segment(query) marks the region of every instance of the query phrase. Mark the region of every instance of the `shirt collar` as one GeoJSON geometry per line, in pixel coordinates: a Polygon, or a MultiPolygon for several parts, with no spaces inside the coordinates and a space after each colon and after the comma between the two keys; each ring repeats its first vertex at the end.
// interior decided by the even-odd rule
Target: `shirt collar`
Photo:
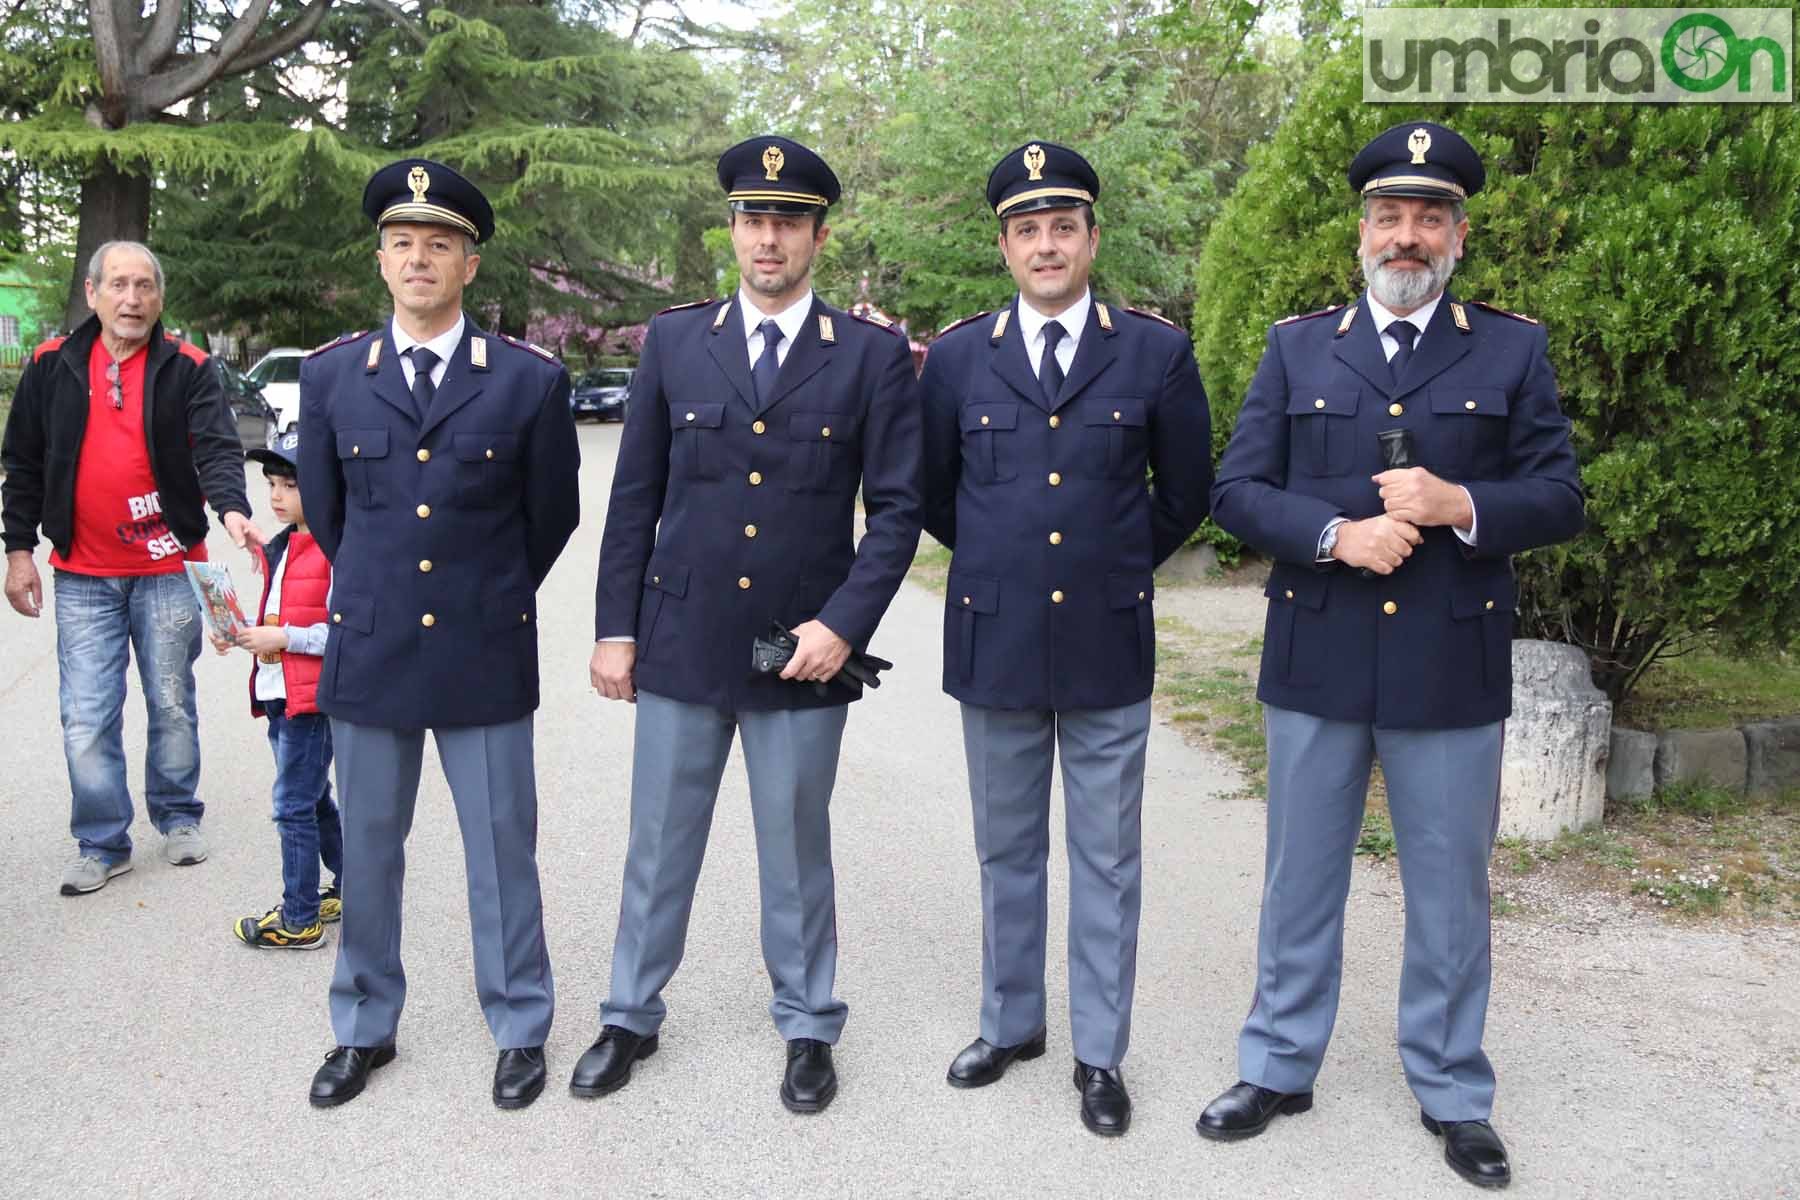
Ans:
{"type": "Polygon", "coordinates": [[[1428,326],[1444,295],[1443,291],[1404,318],[1399,317],[1375,298],[1372,292],[1367,292],[1365,296],[1378,333],[1384,333],[1393,320],[1404,319],[1416,329],[1420,337],[1428,326]]]}
{"type": "Polygon", "coordinates": [[[466,318],[461,312],[452,328],[422,344],[405,332],[395,319],[390,323],[395,352],[403,355],[415,346],[421,344],[437,356],[440,363],[447,363],[460,343],[466,326],[466,318]]]}
{"type": "MultiPolygon", "coordinates": [[[[801,332],[815,296],[810,288],[792,304],[772,317],[780,329],[787,344],[791,347],[801,332]]],[[[772,318],[756,306],[740,285],[738,298],[746,341],[756,333],[762,321],[772,318]]]]}
{"type": "Polygon", "coordinates": [[[1084,289],[1082,296],[1073,304],[1053,318],[1039,312],[1020,294],[1017,307],[1020,333],[1027,345],[1035,345],[1045,325],[1053,319],[1060,323],[1070,344],[1077,344],[1085,328],[1092,303],[1091,291],[1084,289]]]}

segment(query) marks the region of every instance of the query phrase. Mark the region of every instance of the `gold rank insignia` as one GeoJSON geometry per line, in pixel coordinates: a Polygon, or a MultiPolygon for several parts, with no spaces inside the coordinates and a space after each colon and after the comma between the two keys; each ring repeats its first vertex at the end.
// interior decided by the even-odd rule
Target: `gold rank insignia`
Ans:
{"type": "Polygon", "coordinates": [[[722,328],[725,322],[730,309],[730,302],[726,301],[719,309],[712,324],[713,331],[716,332],[722,328]]]}
{"type": "Polygon", "coordinates": [[[471,341],[470,353],[472,366],[476,369],[486,370],[488,365],[487,360],[487,344],[485,338],[475,336],[471,341]]]}
{"type": "Polygon", "coordinates": [[[366,360],[366,372],[373,372],[378,369],[383,339],[376,338],[371,341],[366,360]]]}
{"type": "Polygon", "coordinates": [[[1113,325],[1110,312],[1104,303],[1096,303],[1096,312],[1098,323],[1105,332],[1113,332],[1113,325]]]}
{"type": "Polygon", "coordinates": [[[1451,302],[1449,306],[1454,323],[1460,332],[1466,334],[1471,332],[1471,327],[1464,307],[1460,303],[1451,302]]]}
{"type": "Polygon", "coordinates": [[[1350,305],[1346,309],[1336,329],[1334,336],[1342,336],[1348,332],[1352,325],[1358,310],[1357,305],[1350,305]]]}
{"type": "Polygon", "coordinates": [[[1422,165],[1427,162],[1426,155],[1432,144],[1432,139],[1428,130],[1423,127],[1418,127],[1409,135],[1407,144],[1412,153],[1411,165],[1422,165]]]}
{"type": "Polygon", "coordinates": [[[414,203],[423,204],[426,200],[430,184],[430,177],[427,171],[421,166],[414,166],[407,175],[407,185],[411,189],[414,203]]]}
{"type": "Polygon", "coordinates": [[[999,311],[989,339],[997,341],[1004,336],[1010,317],[1010,308],[999,311]]]}
{"type": "Polygon", "coordinates": [[[1046,158],[1045,153],[1042,146],[1034,143],[1027,146],[1023,153],[1023,161],[1028,170],[1028,181],[1042,181],[1042,171],[1046,158]]]}
{"type": "Polygon", "coordinates": [[[785,163],[785,157],[779,146],[771,145],[765,149],[761,160],[766,172],[765,177],[767,181],[774,182],[779,181],[779,173],[785,163]]]}
{"type": "Polygon", "coordinates": [[[835,344],[835,334],[832,319],[829,315],[821,313],[818,317],[819,336],[822,343],[829,344],[835,344]]]}

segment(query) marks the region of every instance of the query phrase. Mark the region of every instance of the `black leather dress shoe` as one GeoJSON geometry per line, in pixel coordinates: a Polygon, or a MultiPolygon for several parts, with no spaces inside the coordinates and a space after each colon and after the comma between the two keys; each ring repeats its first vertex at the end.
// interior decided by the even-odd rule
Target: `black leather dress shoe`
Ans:
{"type": "Polygon", "coordinates": [[[530,1105],[544,1089],[546,1074],[546,1062],[542,1045],[533,1047],[506,1049],[499,1052],[493,1079],[493,1101],[497,1107],[504,1109],[521,1109],[530,1105]]]}
{"type": "Polygon", "coordinates": [[[977,1088],[996,1082],[1003,1076],[1012,1061],[1036,1059],[1045,1053],[1045,1030],[1040,1029],[1035,1035],[1016,1045],[1004,1047],[994,1045],[978,1038],[955,1057],[948,1070],[947,1081],[951,1086],[961,1088],[977,1088]]]}
{"type": "Polygon", "coordinates": [[[1197,1132],[1203,1137],[1220,1141],[1242,1140],[1262,1133],[1275,1115],[1304,1113],[1312,1108],[1313,1092],[1283,1093],[1240,1081],[1210,1103],[1196,1122],[1197,1132]]]}
{"type": "Polygon", "coordinates": [[[656,1053],[659,1045],[658,1034],[641,1035],[619,1026],[604,1025],[598,1038],[578,1060],[570,1081],[570,1092],[578,1097],[593,1098],[606,1095],[621,1088],[629,1081],[633,1064],[656,1053]]]}
{"type": "Polygon", "coordinates": [[[313,1076],[309,1097],[310,1103],[316,1107],[332,1107],[353,1099],[363,1091],[370,1073],[392,1061],[396,1055],[396,1047],[392,1044],[372,1047],[336,1046],[313,1076]]]}
{"type": "Polygon", "coordinates": [[[800,1038],[787,1042],[788,1059],[780,1094],[781,1101],[789,1111],[797,1113],[821,1113],[830,1103],[837,1092],[838,1084],[829,1044],[812,1039],[800,1038]]]}
{"type": "Polygon", "coordinates": [[[1487,1121],[1438,1121],[1421,1111],[1421,1120],[1427,1131],[1443,1137],[1446,1162],[1464,1179],[1480,1188],[1503,1188],[1510,1183],[1510,1168],[1503,1142],[1487,1121]]]}
{"type": "Polygon", "coordinates": [[[1127,1131],[1130,1124],[1132,1107],[1120,1070],[1092,1067],[1077,1060],[1074,1072],[1074,1085],[1081,1094],[1081,1120],[1088,1130],[1102,1136],[1119,1136],[1127,1131]]]}

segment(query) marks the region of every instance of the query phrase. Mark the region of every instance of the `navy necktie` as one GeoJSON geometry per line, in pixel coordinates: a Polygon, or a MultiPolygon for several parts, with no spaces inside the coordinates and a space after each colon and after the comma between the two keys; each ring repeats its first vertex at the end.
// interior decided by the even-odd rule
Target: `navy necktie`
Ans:
{"type": "Polygon", "coordinates": [[[763,348],[753,368],[753,382],[759,406],[768,403],[773,393],[779,369],[778,346],[783,337],[782,330],[772,318],[764,320],[757,328],[763,339],[763,348]]]}
{"type": "Polygon", "coordinates": [[[434,352],[422,345],[416,345],[409,351],[414,367],[414,375],[411,393],[417,417],[421,424],[425,421],[435,394],[435,387],[430,376],[440,360],[434,352]]]}
{"type": "Polygon", "coordinates": [[[1391,371],[1396,384],[1403,378],[1405,369],[1412,355],[1418,331],[1410,322],[1402,319],[1390,323],[1385,332],[1396,340],[1397,348],[1390,361],[1391,371]]]}
{"type": "Polygon", "coordinates": [[[1064,328],[1059,322],[1052,320],[1043,327],[1044,348],[1039,373],[1040,382],[1047,402],[1054,405],[1063,384],[1065,376],[1056,354],[1056,348],[1065,334],[1064,328]]]}

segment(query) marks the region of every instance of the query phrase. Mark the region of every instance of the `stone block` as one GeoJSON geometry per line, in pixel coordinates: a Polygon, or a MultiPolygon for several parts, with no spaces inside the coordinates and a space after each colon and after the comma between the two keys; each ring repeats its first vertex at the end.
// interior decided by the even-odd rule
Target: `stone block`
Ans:
{"type": "Polygon", "coordinates": [[[1209,544],[1197,544],[1182,547],[1169,557],[1156,571],[1158,580],[1167,583],[1182,583],[1203,581],[1217,576],[1221,570],[1216,550],[1209,544]]]}
{"type": "Polygon", "coordinates": [[[1747,756],[1747,789],[1754,795],[1773,795],[1800,786],[1800,719],[1784,719],[1747,724],[1743,727],[1747,756]]]}
{"type": "Polygon", "coordinates": [[[1744,732],[1736,728],[1666,731],[1659,736],[1654,772],[1657,787],[1685,785],[1715,786],[1743,792],[1747,779],[1747,747],[1744,732]]]}
{"type": "Polygon", "coordinates": [[[1608,800],[1622,800],[1651,795],[1655,784],[1654,768],[1658,738],[1655,733],[1627,729],[1615,726],[1611,731],[1609,759],[1606,774],[1606,792],[1608,800]]]}
{"type": "Polygon", "coordinates": [[[1611,704],[1593,683],[1586,653],[1568,644],[1522,639],[1512,643],[1514,684],[1512,717],[1507,721],[1501,769],[1499,833],[1505,835],[1545,841],[1566,830],[1581,830],[1598,824],[1603,817],[1610,750],[1611,704]]]}

